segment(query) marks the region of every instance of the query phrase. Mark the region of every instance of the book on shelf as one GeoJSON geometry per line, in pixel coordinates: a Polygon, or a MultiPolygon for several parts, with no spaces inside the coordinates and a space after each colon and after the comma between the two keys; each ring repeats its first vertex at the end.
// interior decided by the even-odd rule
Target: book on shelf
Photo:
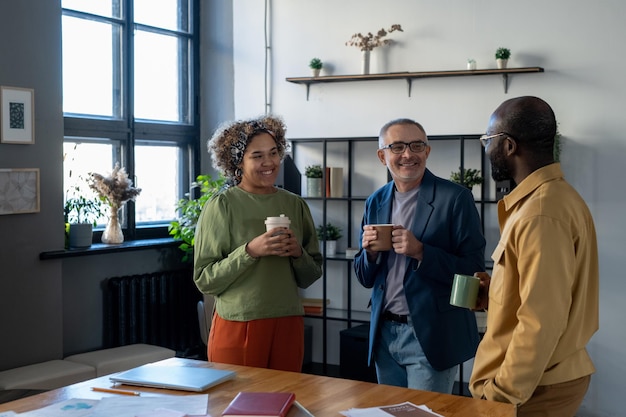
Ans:
{"type": "MultiPolygon", "coordinates": [[[[301,301],[306,314],[321,315],[323,311],[323,300],[320,298],[301,298],[301,301]]],[[[326,300],[326,305],[330,304],[330,300],[326,300]]]]}
{"type": "Polygon", "coordinates": [[[238,393],[222,413],[222,416],[249,417],[285,417],[295,400],[295,394],[290,392],[251,392],[245,391],[238,393]]]}
{"type": "Polygon", "coordinates": [[[325,194],[327,198],[338,198],[343,197],[343,167],[325,167],[325,194]]]}

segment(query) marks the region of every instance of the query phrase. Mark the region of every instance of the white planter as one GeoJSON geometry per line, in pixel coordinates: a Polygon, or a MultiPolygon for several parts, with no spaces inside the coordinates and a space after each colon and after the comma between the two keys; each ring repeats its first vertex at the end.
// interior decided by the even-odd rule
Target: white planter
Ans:
{"type": "Polygon", "coordinates": [[[504,59],[497,59],[497,68],[499,69],[503,69],[507,68],[507,66],[508,60],[504,59]]]}
{"type": "Polygon", "coordinates": [[[315,77],[319,77],[321,69],[311,69],[312,73],[312,76],[315,77]]]}
{"type": "Polygon", "coordinates": [[[467,65],[467,69],[470,70],[476,70],[476,62],[474,61],[472,62],[468,62],[467,65]]]}
{"type": "Polygon", "coordinates": [[[370,73],[370,51],[362,51],[361,68],[361,74],[366,75],[370,73]]]}
{"type": "Polygon", "coordinates": [[[307,197],[322,197],[322,178],[307,178],[307,197]]]}
{"type": "Polygon", "coordinates": [[[326,252],[326,256],[334,256],[336,255],[337,241],[335,240],[330,240],[325,242],[326,252]]]}

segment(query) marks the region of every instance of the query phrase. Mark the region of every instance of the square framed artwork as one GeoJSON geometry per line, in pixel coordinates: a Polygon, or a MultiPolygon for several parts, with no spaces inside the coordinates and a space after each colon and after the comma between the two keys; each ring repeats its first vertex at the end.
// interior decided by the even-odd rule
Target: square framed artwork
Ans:
{"type": "Polygon", "coordinates": [[[0,138],[0,143],[27,144],[34,144],[34,89],[0,86],[0,114],[1,112],[0,127],[1,131],[0,138]]]}
{"type": "Polygon", "coordinates": [[[25,168],[23,169],[0,169],[0,215],[27,213],[35,213],[40,211],[40,192],[39,188],[40,182],[40,171],[36,168],[25,168]]]}

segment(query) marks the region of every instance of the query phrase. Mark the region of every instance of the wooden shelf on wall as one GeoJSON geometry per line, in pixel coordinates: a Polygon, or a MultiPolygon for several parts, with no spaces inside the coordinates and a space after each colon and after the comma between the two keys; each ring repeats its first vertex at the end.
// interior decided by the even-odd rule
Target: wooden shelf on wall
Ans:
{"type": "Polygon", "coordinates": [[[414,79],[468,76],[493,75],[501,75],[505,94],[508,92],[508,77],[513,74],[536,73],[544,72],[543,67],[524,67],[520,68],[494,69],[468,70],[436,71],[412,72],[400,72],[376,74],[358,75],[337,75],[314,77],[292,77],[286,78],[286,81],[298,84],[302,84],[306,86],[306,96],[308,101],[309,97],[310,87],[312,84],[362,81],[373,81],[402,79],[406,80],[408,88],[408,96],[411,97],[412,82],[414,79]]]}

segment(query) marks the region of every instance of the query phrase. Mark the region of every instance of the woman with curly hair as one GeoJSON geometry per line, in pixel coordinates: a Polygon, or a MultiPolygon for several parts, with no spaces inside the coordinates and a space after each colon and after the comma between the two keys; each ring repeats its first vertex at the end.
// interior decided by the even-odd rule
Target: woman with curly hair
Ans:
{"type": "Polygon", "coordinates": [[[287,146],[285,138],[285,126],[280,118],[267,116],[261,118],[231,122],[218,129],[207,145],[214,165],[228,180],[228,186],[205,204],[197,224],[194,248],[194,280],[200,291],[215,296],[215,307],[208,344],[208,357],[210,361],[300,372],[304,353],[304,338],[303,309],[297,288],[307,288],[322,275],[322,260],[313,220],[306,202],[299,196],[274,186],[287,146]],[[275,228],[266,232],[264,219],[283,214],[291,220],[290,228],[275,228]]]}

